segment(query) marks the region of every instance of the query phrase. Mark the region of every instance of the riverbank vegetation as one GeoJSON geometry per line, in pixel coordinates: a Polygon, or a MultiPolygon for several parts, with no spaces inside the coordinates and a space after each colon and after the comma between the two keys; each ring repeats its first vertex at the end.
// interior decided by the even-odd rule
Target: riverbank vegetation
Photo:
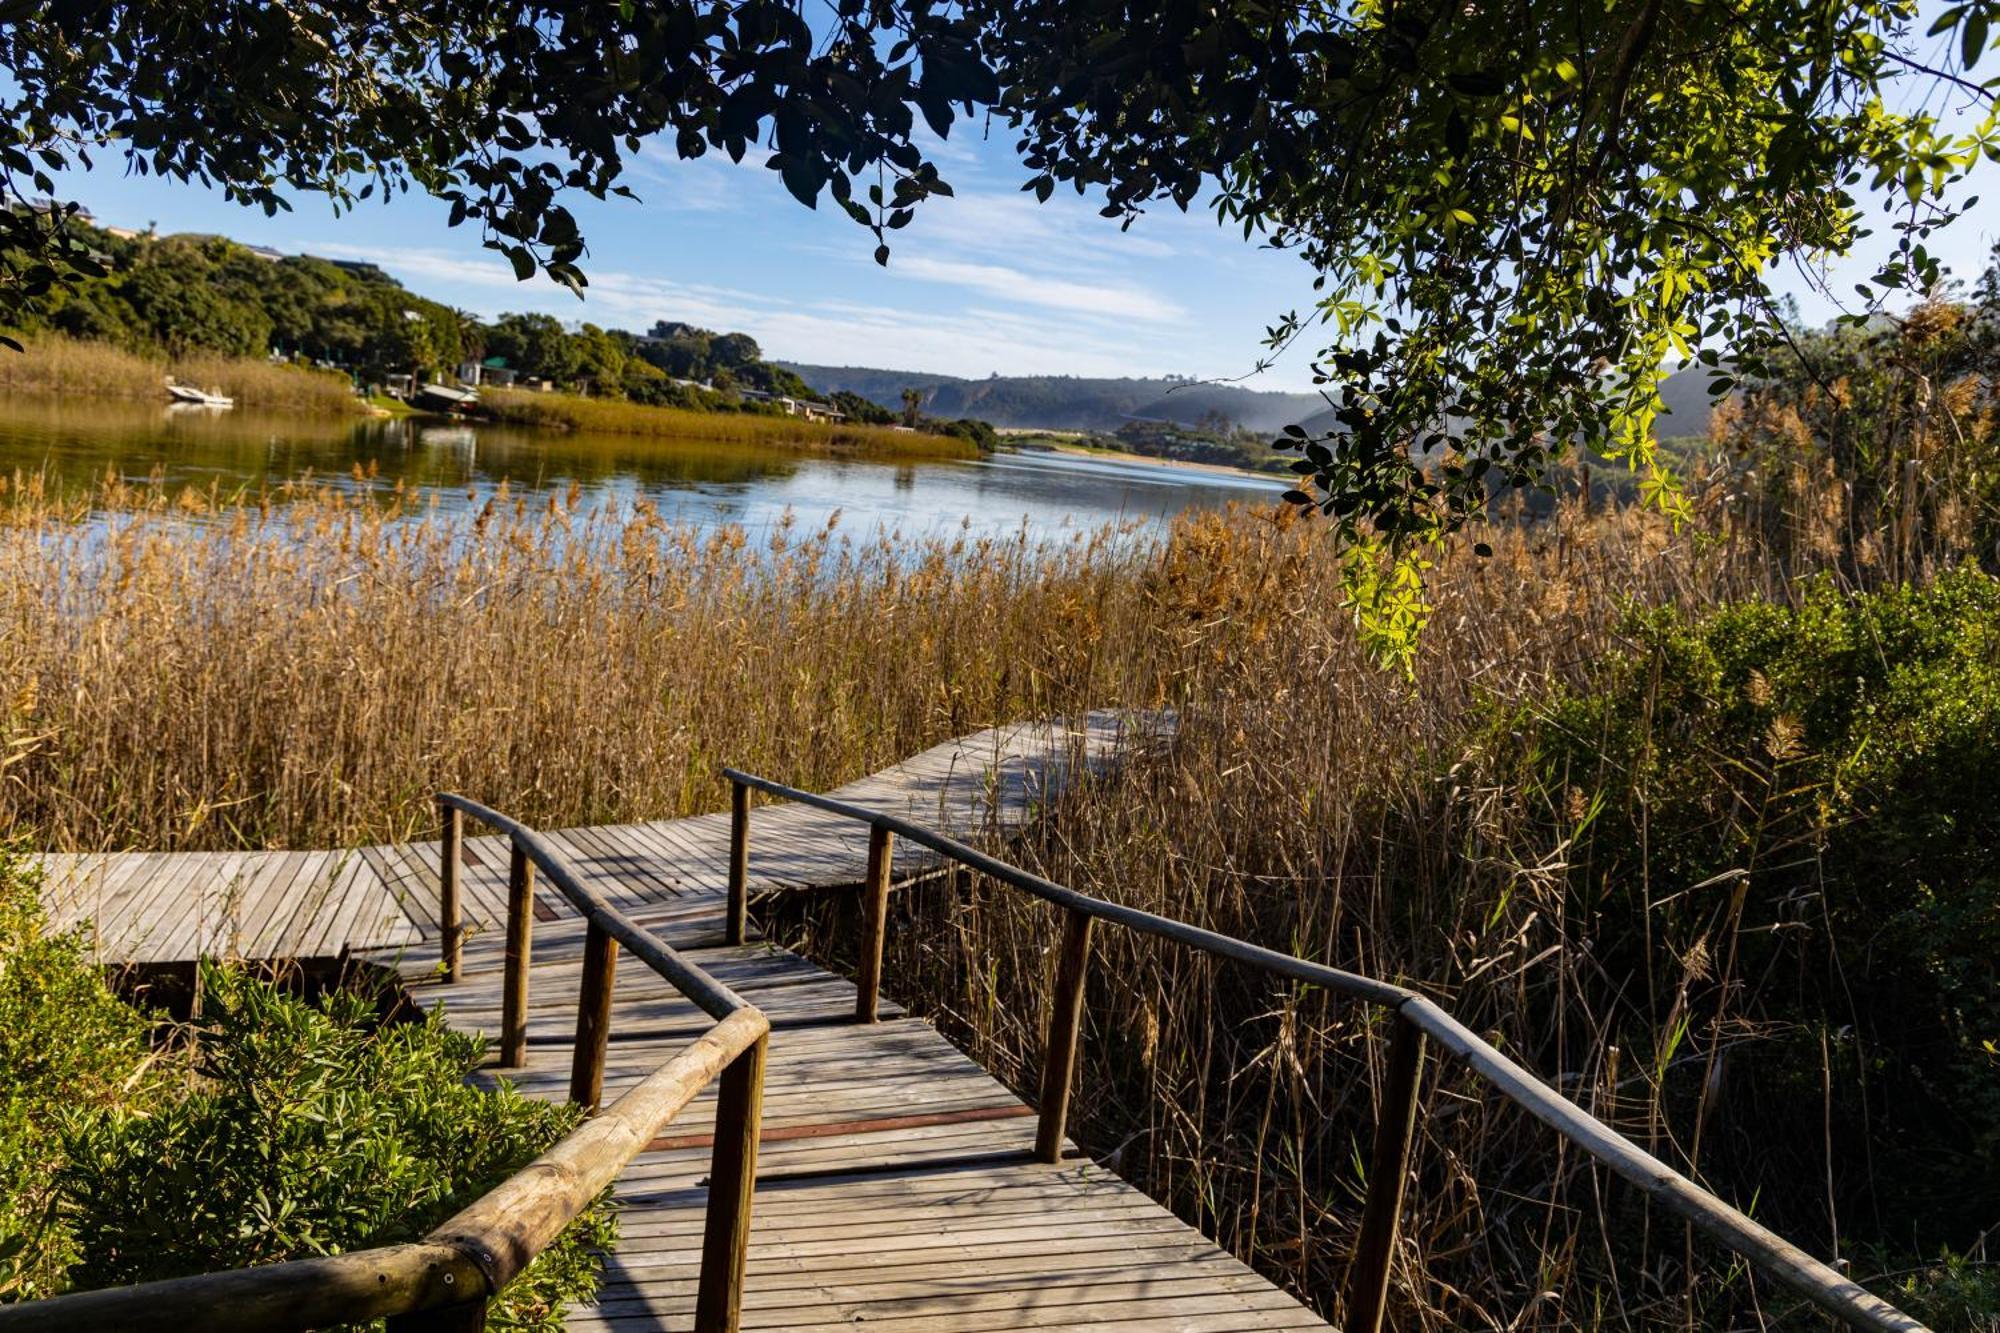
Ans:
{"type": "Polygon", "coordinates": [[[868,456],[918,459],[966,459],[979,457],[981,449],[975,441],[927,431],[905,431],[886,426],[847,422],[815,421],[774,413],[736,413],[697,410],[557,393],[489,389],[482,392],[481,415],[509,426],[722,443],[800,447],[868,456]]]}
{"type": "MultiPolygon", "coordinates": [[[[295,404],[276,392],[289,361],[322,368],[312,382],[329,397],[341,386],[379,387],[397,376],[453,383],[470,363],[482,384],[533,383],[606,402],[600,418],[609,423],[668,420],[613,410],[624,405],[679,409],[683,414],[787,416],[782,399],[817,402],[818,396],[796,373],[767,360],[755,338],[659,319],[644,335],[585,322],[573,329],[549,314],[513,312],[489,322],[412,292],[374,263],[254,249],[217,236],[116,233],[72,220],[78,239],[102,257],[103,273],[56,292],[13,330],[26,350],[0,364],[0,390],[157,398],[158,382],[144,383],[143,367],[163,361],[189,382],[244,384],[260,406],[331,406],[316,399],[295,404]]],[[[858,423],[887,423],[892,414],[866,400],[848,404],[858,423]]],[[[656,425],[616,427],[651,434],[669,433],[656,425]]],[[[975,437],[959,427],[934,433],[975,437]]]]}
{"type": "MultiPolygon", "coordinates": [[[[1983,574],[1862,602],[1828,582],[1787,582],[1747,537],[1698,538],[1631,511],[1494,530],[1494,556],[1442,564],[1435,617],[1409,679],[1376,669],[1352,633],[1304,610],[1285,591],[1319,565],[1320,536],[1304,522],[1252,512],[1181,519],[1158,549],[1101,535],[1043,550],[1024,540],[850,545],[835,531],[697,534],[641,512],[608,517],[497,501],[477,516],[392,518],[324,495],[277,510],[223,509],[192,530],[172,497],[115,521],[93,564],[23,501],[2,533],[11,822],[51,847],[303,845],[428,834],[436,788],[492,794],[545,826],[712,810],[721,760],[825,787],[987,722],[1116,703],[1177,710],[1180,734],[1109,781],[1072,792],[1013,855],[1078,887],[1427,989],[1608,1119],[1819,1251],[1847,1254],[1863,1275],[1958,1258],[1977,1241],[1997,1096],[1991,900],[1996,592],[1983,574]],[[1775,1150],[1770,1125],[1809,1118],[1820,1131],[1775,1150]]],[[[1371,1108],[1366,1015],[1112,936],[1102,941],[1077,1128],[1086,1143],[1266,1270],[1331,1306],[1354,1223],[1371,1108]]],[[[1449,1082],[1433,1089],[1410,1228],[1425,1261],[1398,1270],[1404,1326],[1442,1329],[1499,1318],[1541,1289],[1546,1326],[1589,1326],[1618,1269],[1656,1274],[1621,1297],[1637,1325],[1734,1319],[1754,1285],[1629,1197],[1553,1148],[1537,1127],[1449,1082]]],[[[892,941],[891,988],[1022,1085],[1036,1065],[1051,921],[964,883],[916,897],[892,941]]],[[[805,946],[837,958],[848,932],[817,918],[789,926],[805,946]]]]}
{"type": "Polygon", "coordinates": [[[137,351],[107,343],[83,341],[55,333],[24,338],[23,351],[0,356],[0,396],[78,400],[102,399],[156,403],[165,401],[164,382],[170,379],[229,396],[241,407],[329,415],[358,415],[366,410],[345,376],[252,357],[197,351],[175,356],[137,351]]]}
{"type": "MultiPolygon", "coordinates": [[[[418,1239],[560,1139],[582,1116],[576,1108],[473,1087],[466,1078],[482,1059],[480,1042],[452,1032],[434,1017],[385,1021],[368,983],[352,977],[311,1002],[238,966],[202,965],[199,1015],[183,1023],[114,994],[92,962],[87,935],[50,930],[38,899],[39,877],[17,851],[0,848],[0,1164],[11,1187],[0,1199],[0,1303],[418,1239]]],[[[608,1206],[600,1202],[507,1288],[494,1312],[499,1328],[557,1330],[564,1303],[590,1298],[600,1264],[592,1249],[615,1234],[608,1206]]]]}
{"type": "MultiPolygon", "coordinates": [[[[1541,520],[1509,510],[1427,572],[1426,622],[1407,673],[1381,670],[1353,625],[1321,613],[1343,578],[1311,520],[1260,508],[1179,518],[1165,531],[896,543],[823,530],[693,531],[651,512],[493,499],[477,514],[402,513],[321,493],[272,507],[129,486],[91,498],[102,527],[29,487],[0,502],[0,679],[7,681],[1,817],[50,848],[308,846],[429,834],[435,789],[471,791],[549,827],[714,810],[721,761],[824,788],[990,722],[1116,705],[1174,713],[1176,733],[1062,797],[1009,853],[1060,882],[1422,989],[1652,1151],[1944,1329],[1986,1333],[1996,1313],[1991,1201],[2000,1191],[2000,919],[1995,916],[2000,637],[1990,323],[1970,308],[1926,310],[1870,334],[1800,339],[1807,367],[1754,383],[1695,460],[1688,524],[1571,495],[1541,520]],[[1869,428],[1820,447],[1865,407],[1869,428]]],[[[1381,1049],[1371,1014],[1107,931],[1094,966],[1076,1130],[1088,1147],[1333,1317],[1356,1222],[1381,1049]]],[[[1447,1072],[1431,1083],[1392,1316],[1399,1327],[1730,1327],[1804,1319],[1788,1299],[1557,1146],[1542,1128],[1447,1072]]],[[[1054,923],[963,879],[912,892],[891,936],[890,987],[1020,1087],[1037,1067],[1054,923]]],[[[835,906],[784,916],[786,936],[836,962],[853,937],[835,906]]]]}

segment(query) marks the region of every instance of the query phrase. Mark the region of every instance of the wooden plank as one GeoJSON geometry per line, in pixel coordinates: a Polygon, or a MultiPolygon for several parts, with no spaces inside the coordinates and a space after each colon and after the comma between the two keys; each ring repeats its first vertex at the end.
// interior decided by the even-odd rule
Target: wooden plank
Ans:
{"type": "Polygon", "coordinates": [[[225,854],[211,867],[206,867],[190,885],[189,900],[181,920],[160,942],[160,956],[170,959],[211,956],[218,952],[216,945],[226,934],[225,926],[235,908],[235,901],[240,891],[238,881],[251,854],[238,852],[225,854]]]}
{"type": "Polygon", "coordinates": [[[246,957],[265,958],[276,956],[278,925],[290,903],[291,887],[306,863],[306,853],[286,851],[269,853],[246,886],[244,915],[236,950],[246,957]]]}
{"type": "Polygon", "coordinates": [[[106,953],[128,961],[145,962],[164,961],[168,956],[160,946],[193,908],[193,884],[211,869],[209,854],[189,853],[164,858],[165,863],[133,896],[131,902],[120,905],[115,922],[121,932],[117,949],[106,948],[106,953]]]}
{"type": "Polygon", "coordinates": [[[321,910],[332,887],[334,865],[338,854],[330,851],[312,851],[305,854],[305,861],[291,887],[288,908],[281,906],[279,916],[274,923],[277,939],[277,956],[298,957],[315,928],[321,910]]]}

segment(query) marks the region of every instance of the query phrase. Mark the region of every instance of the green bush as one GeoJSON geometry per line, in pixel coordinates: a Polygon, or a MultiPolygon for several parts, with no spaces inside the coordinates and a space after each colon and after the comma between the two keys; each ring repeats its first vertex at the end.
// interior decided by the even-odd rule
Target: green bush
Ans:
{"type": "Polygon", "coordinates": [[[2000,1188],[2000,605],[2000,581],[1967,571],[1926,587],[1847,597],[1824,585],[1808,589],[1797,607],[1745,603],[1693,621],[1668,610],[1636,615],[1627,626],[1637,646],[1593,689],[1515,718],[1500,746],[1528,760],[1522,783],[1568,845],[1570,894],[1607,990],[1621,994],[1621,1015],[1604,1036],[1643,1058],[1685,1140],[1697,1119],[1706,1127],[1700,1169],[1795,1233],[1826,1235],[1830,1204],[1843,1229],[1933,1253],[1990,1227],[2000,1188]]]}
{"type": "Polygon", "coordinates": [[[0,1301],[43,1297],[62,1289],[64,1272],[76,1256],[76,1243],[56,1206],[50,1179],[62,1159],[63,1125],[74,1117],[146,1098],[158,1089],[146,1038],[154,1020],[113,996],[89,958],[89,938],[81,932],[51,932],[40,901],[41,875],[16,849],[0,844],[0,1182],[0,1301]]]}
{"type": "MultiPolygon", "coordinates": [[[[560,1139],[580,1118],[577,1108],[528,1099],[507,1088],[485,1092],[464,1081],[481,1060],[483,1042],[448,1030],[436,1014],[421,1022],[378,1026],[370,997],[336,991],[316,1007],[238,970],[203,964],[204,1012],[191,1048],[192,1083],[185,1095],[160,1107],[116,1110],[78,1123],[69,1136],[58,1184],[80,1254],[70,1277],[80,1287],[96,1287],[352,1250],[419,1238],[560,1139]]],[[[596,1288],[596,1247],[610,1243],[613,1227],[608,1203],[601,1201],[504,1292],[492,1315],[495,1327],[558,1329],[564,1302],[589,1298],[596,1288]]]]}
{"type": "MultiPolygon", "coordinates": [[[[439,1019],[381,1026],[370,996],[336,991],[316,1007],[238,969],[203,965],[204,1015],[180,1043],[156,1049],[149,1041],[159,1020],[115,996],[91,961],[86,934],[50,931],[40,900],[41,876],[24,855],[0,845],[0,1181],[0,1301],[43,1298],[70,1289],[127,1283],[417,1239],[554,1143],[578,1121],[576,1108],[475,1088],[465,1081],[483,1055],[480,1041],[447,1030],[439,1019]]],[[[614,1237],[610,1206],[602,1201],[504,1292],[491,1321],[499,1328],[560,1328],[563,1305],[595,1294],[598,1248],[614,1237]]]]}

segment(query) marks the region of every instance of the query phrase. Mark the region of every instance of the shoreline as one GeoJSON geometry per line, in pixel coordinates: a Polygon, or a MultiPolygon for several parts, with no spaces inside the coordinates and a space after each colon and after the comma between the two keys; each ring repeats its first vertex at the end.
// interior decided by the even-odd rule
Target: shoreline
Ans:
{"type": "Polygon", "coordinates": [[[1027,454],[1048,453],[1113,462],[1137,463],[1275,482],[1286,481],[1286,474],[1261,471],[1230,465],[1146,455],[1123,450],[1101,449],[1078,445],[1054,443],[1028,447],[1007,443],[1004,436],[998,452],[1027,454]]]}

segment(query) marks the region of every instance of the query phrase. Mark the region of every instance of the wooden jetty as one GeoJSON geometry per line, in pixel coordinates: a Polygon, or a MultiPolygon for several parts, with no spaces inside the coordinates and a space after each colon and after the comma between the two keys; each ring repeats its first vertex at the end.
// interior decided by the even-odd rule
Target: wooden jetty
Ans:
{"type": "MultiPolygon", "coordinates": [[[[885,1002],[878,1023],[856,1023],[856,986],[764,940],[725,944],[732,816],[728,811],[689,819],[558,831],[545,836],[604,897],[770,1017],[762,1131],[741,1318],[742,1328],[931,1330],[1102,1329],[1131,1333],[1325,1328],[1310,1311],[1116,1176],[1069,1149],[1055,1164],[1034,1159],[1035,1112],[927,1025],[885,1002]]],[[[57,923],[95,922],[103,961],[161,964],[213,953],[249,958],[358,956],[401,967],[414,996],[463,1030],[500,1034],[510,857],[505,837],[466,837],[461,846],[465,938],[461,981],[440,981],[439,842],[337,851],[46,856],[47,900],[57,923]]],[[[573,1312],[573,1329],[686,1329],[694,1325],[717,1091],[712,1085],[616,1179],[621,1241],[607,1260],[598,1306],[573,1312]]],[[[1035,724],[988,730],[937,747],[834,793],[843,800],[963,834],[1011,827],[1062,784],[1073,765],[1104,762],[1125,738],[1123,720],[1107,713],[1070,725],[1035,724]]],[[[524,1065],[503,1075],[531,1095],[568,1096],[587,929],[568,899],[537,884],[524,1065]]],[[[869,872],[869,829],[808,806],[759,807],[749,818],[750,894],[861,885],[869,872]]],[[[603,1100],[614,1100],[710,1025],[702,1010],[654,972],[628,964],[617,973],[602,1080],[603,1100]]],[[[933,868],[935,854],[905,843],[891,862],[899,879],[933,868]]]]}
{"type": "MultiPolygon", "coordinates": [[[[435,841],[318,851],[51,854],[41,857],[46,873],[45,901],[54,927],[94,924],[99,958],[106,963],[161,964],[214,955],[249,959],[363,957],[396,961],[413,976],[439,959],[440,845],[435,841]]],[[[1122,714],[1100,713],[1068,724],[1039,722],[986,730],[940,745],[830,794],[960,835],[1012,827],[1059,786],[1073,763],[1102,764],[1129,734],[1122,714]]],[[[725,810],[692,818],[552,831],[543,836],[616,905],[638,913],[675,946],[721,935],[729,871],[731,812],[725,810]]],[[[759,808],[751,817],[750,893],[847,887],[861,883],[867,864],[868,829],[807,806],[785,805],[759,808]]],[[[509,856],[506,838],[470,837],[463,844],[462,910],[469,941],[496,936],[506,923],[509,856]]],[[[576,918],[575,908],[546,887],[535,898],[536,918],[545,922],[576,918]]],[[[901,879],[937,864],[934,854],[908,845],[898,852],[893,871],[901,879]]]]}
{"type": "Polygon", "coordinates": [[[1418,992],[1079,893],[1008,865],[956,835],[1005,833],[1082,769],[1105,763],[1132,739],[1134,718],[1097,715],[982,731],[824,796],[730,769],[731,810],[690,819],[541,833],[459,795],[440,795],[441,841],[345,851],[47,857],[49,903],[58,922],[96,921],[105,962],[180,963],[199,955],[363,959],[402,970],[406,986],[455,1026],[496,1035],[498,1072],[526,1092],[601,1109],[561,1143],[420,1241],[0,1307],[0,1333],[99,1327],[179,1333],[190,1327],[260,1333],[387,1317],[392,1333],[471,1333],[484,1328],[487,1303],[605,1187],[620,1201],[621,1231],[597,1305],[569,1312],[571,1327],[612,1330],[885,1328],[892,1333],[1075,1329],[1146,1333],[1325,1328],[1312,1312],[1074,1148],[1064,1131],[1094,925],[1136,931],[1389,1012],[1366,1201],[1341,1303],[1348,1333],[1380,1333],[1428,1060],[1454,1062],[1600,1165],[1852,1329],[1923,1333],[1922,1325],[1762,1226],[1602,1124],[1418,992]],[[952,862],[1056,907],[1061,929],[1035,1110],[883,994],[880,960],[891,882],[952,862]],[[853,984],[755,936],[745,909],[758,893],[859,887],[865,938],[853,984]],[[788,803],[752,811],[757,790],[788,803]],[[464,836],[470,820],[500,836],[464,836]]]}

